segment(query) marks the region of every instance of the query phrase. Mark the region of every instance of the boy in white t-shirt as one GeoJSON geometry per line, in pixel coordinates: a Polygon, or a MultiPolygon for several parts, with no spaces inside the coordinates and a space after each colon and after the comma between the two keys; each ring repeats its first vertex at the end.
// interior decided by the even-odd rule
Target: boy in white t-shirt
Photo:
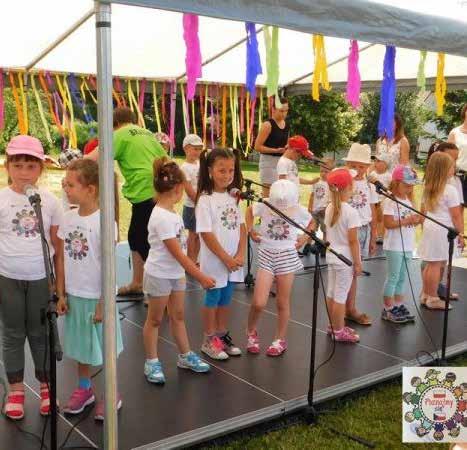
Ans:
{"type": "MultiPolygon", "coordinates": [[[[384,187],[389,188],[391,181],[391,173],[389,170],[389,166],[391,159],[387,153],[382,153],[371,158],[374,159],[373,170],[370,171],[368,178],[372,181],[379,181],[384,187]]],[[[384,206],[383,204],[385,197],[380,194],[379,197],[379,202],[375,206],[376,210],[377,230],[377,235],[376,244],[382,244],[384,239],[384,232],[385,232],[383,220],[383,210],[384,206]]]]}
{"type": "Polygon", "coordinates": [[[185,197],[183,209],[183,219],[184,227],[188,230],[187,249],[187,255],[193,262],[197,262],[200,246],[199,236],[196,232],[195,201],[196,201],[199,169],[199,162],[200,154],[203,148],[203,142],[200,137],[195,134],[188,134],[183,141],[183,148],[187,159],[182,163],[181,168],[184,173],[186,178],[185,185],[185,197]]]}
{"type": "Polygon", "coordinates": [[[287,148],[277,163],[277,173],[279,179],[287,179],[298,185],[300,184],[309,185],[314,184],[316,180],[310,180],[299,177],[296,161],[303,157],[311,160],[314,156],[313,154],[309,149],[308,141],[302,136],[298,136],[289,137],[287,148]]]}
{"type": "MultiPolygon", "coordinates": [[[[371,163],[371,150],[369,145],[365,144],[353,143],[346,158],[343,159],[349,169],[356,171],[356,175],[354,179],[354,190],[353,194],[349,200],[349,205],[357,211],[359,215],[361,223],[358,233],[362,258],[374,253],[376,246],[376,212],[375,205],[379,202],[379,198],[375,188],[366,178],[367,171],[371,163]]],[[[351,287],[346,305],[346,315],[347,319],[363,325],[371,325],[371,319],[365,313],[361,313],[357,311],[355,302],[356,298],[357,282],[357,278],[355,275],[351,287]]]]}

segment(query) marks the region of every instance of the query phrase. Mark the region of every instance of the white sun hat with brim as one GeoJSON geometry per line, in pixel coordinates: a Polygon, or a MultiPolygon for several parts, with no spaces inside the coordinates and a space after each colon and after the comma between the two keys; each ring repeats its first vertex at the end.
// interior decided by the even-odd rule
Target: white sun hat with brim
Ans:
{"type": "Polygon", "coordinates": [[[372,164],[371,155],[371,147],[367,144],[353,143],[348,153],[347,157],[343,158],[343,161],[360,163],[367,164],[372,164]]]}
{"type": "Polygon", "coordinates": [[[288,213],[295,211],[299,206],[299,193],[298,186],[293,182],[289,180],[285,179],[281,179],[276,181],[272,184],[270,188],[269,199],[268,198],[269,203],[281,211],[281,212],[288,213]]]}

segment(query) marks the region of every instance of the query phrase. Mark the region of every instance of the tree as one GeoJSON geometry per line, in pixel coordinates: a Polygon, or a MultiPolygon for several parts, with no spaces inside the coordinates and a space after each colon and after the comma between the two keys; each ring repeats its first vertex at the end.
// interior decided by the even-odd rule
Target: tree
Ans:
{"type": "Polygon", "coordinates": [[[441,117],[437,117],[437,116],[433,119],[437,126],[438,130],[444,132],[447,136],[450,131],[461,123],[461,119],[460,115],[462,108],[467,102],[467,91],[463,90],[456,90],[447,92],[446,97],[446,103],[444,109],[444,113],[441,117]]]}
{"type": "Polygon", "coordinates": [[[291,133],[304,135],[310,141],[310,147],[317,155],[321,155],[326,152],[344,149],[348,148],[361,127],[362,121],[358,113],[351,108],[344,98],[342,94],[330,91],[331,92],[321,92],[321,98],[319,102],[313,101],[310,95],[293,96],[289,98],[289,120],[291,133]]]}
{"type": "MultiPolygon", "coordinates": [[[[415,150],[419,137],[424,135],[423,126],[432,116],[432,112],[427,109],[420,101],[416,92],[398,92],[396,95],[396,111],[401,115],[404,125],[405,133],[413,152],[415,150]]],[[[378,137],[378,124],[380,108],[380,93],[364,93],[362,96],[362,105],[359,114],[362,122],[362,126],[356,138],[359,142],[372,144],[375,143],[378,137]]]]}

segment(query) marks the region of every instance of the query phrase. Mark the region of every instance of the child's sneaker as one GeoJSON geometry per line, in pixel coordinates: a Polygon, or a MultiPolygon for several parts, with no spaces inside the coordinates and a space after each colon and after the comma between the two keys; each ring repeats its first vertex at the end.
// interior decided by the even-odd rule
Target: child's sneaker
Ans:
{"type": "Polygon", "coordinates": [[[165,378],[160,361],[150,362],[146,361],[144,367],[144,374],[148,382],[158,384],[165,384],[165,378]]]}
{"type": "Polygon", "coordinates": [[[63,411],[67,414],[79,414],[85,410],[86,406],[92,405],[95,401],[95,397],[93,392],[91,388],[87,389],[83,389],[77,388],[71,395],[63,411]]]}
{"type": "Polygon", "coordinates": [[[391,310],[389,310],[383,309],[382,314],[382,319],[394,323],[406,323],[408,320],[404,314],[400,311],[398,307],[394,306],[393,306],[391,310]]]}
{"type": "Polygon", "coordinates": [[[247,344],[247,352],[253,354],[259,354],[260,350],[259,339],[256,331],[252,333],[247,334],[248,339],[247,344]]]}
{"type": "Polygon", "coordinates": [[[230,356],[240,356],[242,353],[241,349],[236,346],[235,346],[229,333],[230,332],[226,332],[223,336],[219,336],[224,346],[224,351],[230,356]]]}
{"type": "Polygon", "coordinates": [[[24,391],[16,390],[18,391],[13,391],[9,392],[7,402],[5,406],[4,412],[6,416],[10,419],[15,420],[19,420],[23,419],[24,415],[24,409],[25,395],[24,391]]]}
{"type": "Polygon", "coordinates": [[[333,336],[332,336],[335,341],[340,342],[356,343],[359,342],[359,335],[357,334],[351,333],[347,328],[343,328],[343,329],[337,332],[335,332],[333,336]]]}
{"type": "Polygon", "coordinates": [[[287,348],[287,344],[285,340],[281,339],[277,339],[272,342],[272,343],[268,348],[266,352],[267,356],[279,356],[283,354],[286,350],[287,348]]]}
{"type": "Polygon", "coordinates": [[[224,350],[224,346],[223,342],[220,338],[216,336],[212,336],[202,344],[201,351],[206,354],[211,358],[217,360],[225,360],[229,358],[229,356],[224,350]]]}
{"type": "MultiPolygon", "coordinates": [[[[95,414],[94,419],[98,421],[104,421],[104,417],[105,405],[103,397],[97,404],[95,411],[95,414]]],[[[121,410],[122,405],[122,401],[121,397],[119,393],[117,393],[117,411],[121,410]]]]}
{"type": "Polygon", "coordinates": [[[398,306],[399,311],[401,312],[403,316],[405,316],[408,321],[415,321],[415,315],[411,314],[411,313],[404,304],[402,304],[398,306]]]}
{"type": "Polygon", "coordinates": [[[191,351],[184,356],[180,354],[178,357],[177,366],[181,368],[189,369],[195,372],[202,373],[210,371],[210,365],[204,362],[195,352],[191,351]]]}
{"type": "MultiPolygon", "coordinates": [[[[356,334],[356,332],[353,328],[346,326],[344,326],[344,330],[345,328],[349,333],[356,334]]],[[[332,336],[333,332],[331,325],[328,325],[327,330],[327,334],[332,336]]]]}

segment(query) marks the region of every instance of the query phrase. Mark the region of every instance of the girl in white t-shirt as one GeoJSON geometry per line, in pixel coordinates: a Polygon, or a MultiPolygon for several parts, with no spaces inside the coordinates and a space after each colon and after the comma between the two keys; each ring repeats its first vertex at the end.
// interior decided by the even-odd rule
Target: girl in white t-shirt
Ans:
{"type": "MultiPolygon", "coordinates": [[[[455,188],[449,184],[449,180],[455,173],[455,164],[452,158],[444,153],[435,152],[431,157],[426,168],[424,193],[422,199],[422,210],[438,221],[448,226],[456,228],[459,232],[463,233],[463,219],[459,207],[460,203],[458,194],[455,188]]],[[[441,276],[441,270],[445,265],[448,258],[448,242],[446,229],[426,219],[423,224],[423,231],[418,253],[421,259],[425,261],[426,265],[423,271],[423,290],[421,294],[421,303],[430,309],[445,309],[445,302],[440,299],[437,292],[441,276]]],[[[463,238],[459,236],[458,244],[462,249],[464,245],[463,238]]]]}
{"type": "MultiPolygon", "coordinates": [[[[101,239],[99,198],[99,179],[97,162],[87,159],[80,159],[72,162],[68,165],[63,187],[69,202],[78,207],[65,213],[57,235],[64,241],[65,275],[65,284],[67,297],[59,300],[57,307],[58,313],[65,316],[64,337],[64,352],[67,357],[77,362],[78,386],[72,393],[63,410],[68,414],[79,414],[89,405],[95,403],[95,396],[91,384],[91,367],[103,365],[103,332],[102,328],[103,308],[101,293],[101,239]]],[[[120,323],[116,313],[117,354],[123,350],[120,323]]],[[[95,419],[104,420],[104,405],[102,397],[96,406],[95,419]]],[[[121,408],[122,400],[118,398],[117,409],[121,408]]]]}
{"type": "MultiPolygon", "coordinates": [[[[6,169],[10,180],[9,186],[0,190],[0,308],[3,328],[2,345],[4,366],[9,385],[9,391],[4,412],[9,419],[18,420],[24,417],[25,392],[24,387],[24,344],[27,336],[34,363],[36,377],[40,384],[40,415],[46,415],[50,413],[46,338],[48,326],[41,321],[41,311],[46,309],[51,296],[45,270],[39,224],[35,211],[24,192],[27,185],[36,186],[43,170],[45,157],[42,145],[39,140],[30,136],[20,135],[11,139],[6,148],[6,169]]],[[[63,258],[62,241],[56,236],[61,219],[62,213],[58,200],[45,189],[39,188],[44,229],[55,271],[55,294],[62,299],[64,295],[63,258]]]]}
{"type": "Polygon", "coordinates": [[[146,357],[144,373],[150,383],[162,384],[166,381],[158,355],[157,344],[160,326],[167,307],[171,330],[179,351],[177,366],[197,372],[207,372],[211,367],[190,349],[184,317],[184,307],[186,283],[185,271],[199,281],[204,288],[211,288],[215,286],[215,280],[201,272],[196,265],[186,254],[186,238],[182,218],[175,210],[176,204],[180,202],[183,196],[186,178],[183,172],[176,163],[165,157],[154,161],[154,185],[157,203],[152,212],[148,225],[149,254],[144,266],[143,290],[149,296],[147,317],[143,330],[143,334],[146,357]]]}
{"type": "Polygon", "coordinates": [[[244,256],[246,244],[246,231],[243,217],[235,198],[229,195],[229,190],[233,188],[241,189],[242,180],[238,154],[229,149],[214,149],[205,151],[201,154],[196,213],[197,231],[200,235],[201,240],[200,257],[200,267],[203,272],[208,273],[216,280],[215,288],[207,290],[202,311],[205,338],[201,350],[213,359],[226,359],[230,356],[236,356],[241,355],[241,350],[234,345],[228,330],[228,320],[233,292],[234,282],[243,282],[243,274],[244,256]]]}
{"type": "MultiPolygon", "coordinates": [[[[287,349],[286,334],[290,313],[290,296],[294,278],[294,272],[303,268],[296,249],[302,247],[308,240],[308,236],[303,233],[300,237],[301,231],[289,224],[266,205],[259,203],[248,208],[246,217],[247,227],[253,240],[259,243],[258,252],[258,270],[256,276],[254,295],[248,319],[247,336],[248,334],[247,352],[255,354],[260,353],[259,337],[256,329],[259,318],[267,303],[271,286],[275,279],[277,286],[277,293],[276,297],[278,317],[276,333],[273,341],[266,351],[267,356],[279,356],[287,349]],[[261,221],[260,229],[257,233],[252,229],[254,217],[259,217],[261,221]]],[[[311,230],[314,226],[311,215],[299,203],[299,191],[296,184],[288,180],[278,180],[272,184],[268,201],[275,207],[301,225],[311,230]]]]}
{"type": "Polygon", "coordinates": [[[361,276],[362,268],[358,232],[361,222],[359,215],[348,203],[353,191],[353,177],[347,169],[335,169],[328,174],[327,179],[330,190],[331,203],[326,207],[325,222],[327,230],[327,238],[332,248],[353,262],[353,266],[349,267],[331,253],[327,253],[328,272],[327,306],[331,324],[328,328],[328,333],[335,341],[354,343],[359,342],[359,336],[352,328],[345,326],[346,303],[352,284],[354,276],[361,276]]]}
{"type": "MultiPolygon", "coordinates": [[[[387,272],[383,293],[384,299],[384,307],[382,313],[382,319],[395,323],[406,323],[415,319],[403,302],[404,297],[406,274],[410,268],[413,252],[415,248],[415,227],[422,222],[422,216],[415,214],[409,209],[387,198],[384,203],[383,215],[386,232],[383,248],[386,254],[387,272]]],[[[393,171],[390,187],[391,192],[397,199],[411,207],[412,205],[410,198],[413,192],[413,186],[419,183],[416,173],[409,167],[401,165],[396,165],[393,171]]]]}

